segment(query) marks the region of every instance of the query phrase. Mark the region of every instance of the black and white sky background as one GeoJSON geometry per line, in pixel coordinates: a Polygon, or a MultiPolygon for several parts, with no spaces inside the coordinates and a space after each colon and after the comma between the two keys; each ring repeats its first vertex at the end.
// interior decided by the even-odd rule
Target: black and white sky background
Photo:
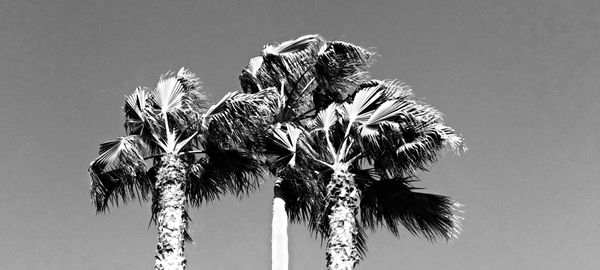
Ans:
{"type": "MultiPolygon", "coordinates": [[[[600,1],[553,0],[348,1],[0,1],[0,269],[152,269],[156,237],[155,228],[148,228],[149,205],[132,203],[97,217],[89,201],[87,166],[97,153],[98,144],[123,134],[122,99],[138,85],[153,87],[161,73],[186,66],[202,78],[208,96],[215,100],[240,87],[236,76],[266,42],[289,40],[311,32],[373,48],[381,55],[373,68],[374,78],[403,80],[414,87],[416,95],[445,112],[447,122],[465,136],[470,150],[459,157],[447,153],[429,172],[418,174],[427,190],[452,196],[465,205],[464,233],[454,243],[430,243],[404,232],[399,239],[384,230],[369,235],[369,256],[355,269],[596,269],[600,264],[600,134],[600,1]]],[[[241,201],[232,196],[192,211],[192,234],[196,244],[185,246],[190,269],[268,269],[269,255],[271,185],[269,178],[262,190],[241,201]]],[[[324,269],[324,251],[301,225],[290,227],[291,269],[324,269]]]]}

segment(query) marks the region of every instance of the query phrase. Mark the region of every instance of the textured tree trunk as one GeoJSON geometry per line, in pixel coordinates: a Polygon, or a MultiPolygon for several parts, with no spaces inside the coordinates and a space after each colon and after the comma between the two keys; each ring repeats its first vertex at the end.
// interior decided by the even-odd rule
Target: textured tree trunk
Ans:
{"type": "Polygon", "coordinates": [[[361,197],[360,192],[356,187],[354,181],[354,175],[346,171],[335,170],[327,187],[327,205],[329,212],[329,222],[328,226],[329,234],[326,251],[327,270],[351,270],[359,261],[356,238],[358,232],[356,224],[356,218],[361,197]]]}
{"type": "Polygon", "coordinates": [[[184,192],[184,180],[186,176],[186,169],[182,160],[178,157],[172,154],[167,154],[161,159],[162,165],[158,172],[158,176],[155,186],[158,196],[158,203],[159,211],[157,216],[158,234],[158,241],[156,253],[155,269],[160,270],[183,270],[186,266],[186,260],[184,256],[184,236],[186,225],[186,198],[184,192]]]}
{"type": "Polygon", "coordinates": [[[272,258],[272,270],[288,270],[288,246],[287,223],[287,216],[285,206],[285,201],[280,186],[282,179],[278,177],[275,183],[274,188],[272,227],[271,254],[272,258]]]}

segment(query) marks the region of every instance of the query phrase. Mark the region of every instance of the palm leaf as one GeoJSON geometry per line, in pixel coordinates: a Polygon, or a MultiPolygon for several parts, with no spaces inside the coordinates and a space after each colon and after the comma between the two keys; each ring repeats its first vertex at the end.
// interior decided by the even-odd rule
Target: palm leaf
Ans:
{"type": "Polygon", "coordinates": [[[457,237],[460,231],[460,222],[462,218],[456,215],[460,204],[454,202],[446,196],[417,192],[410,184],[414,179],[397,177],[390,179],[385,178],[378,181],[373,181],[366,186],[363,191],[363,198],[361,204],[361,223],[366,227],[373,230],[380,226],[386,226],[394,235],[398,236],[402,226],[415,235],[421,235],[430,240],[434,240],[440,237],[449,240],[457,237]]]}
{"type": "Polygon", "coordinates": [[[437,124],[435,128],[437,132],[441,137],[444,142],[444,147],[448,148],[457,154],[460,154],[461,151],[467,151],[467,147],[462,137],[458,135],[454,129],[446,126],[442,124],[437,124]]]}
{"type": "Polygon", "coordinates": [[[390,121],[401,115],[404,116],[403,119],[407,120],[410,118],[403,113],[402,109],[403,103],[399,102],[395,100],[389,100],[380,105],[376,109],[369,117],[366,121],[359,121],[359,129],[361,136],[368,137],[372,139],[379,134],[378,130],[378,126],[385,123],[393,127],[399,127],[399,123],[395,123],[398,121],[390,121]]]}
{"type": "Polygon", "coordinates": [[[348,94],[357,90],[359,85],[366,81],[369,76],[368,68],[373,61],[374,52],[368,50],[347,42],[339,41],[330,41],[326,49],[319,55],[318,60],[315,66],[316,70],[316,76],[319,87],[315,92],[314,97],[314,103],[317,108],[324,108],[332,102],[341,102],[346,98],[348,94]]]}
{"type": "Polygon", "coordinates": [[[195,74],[189,70],[183,67],[182,66],[178,72],[177,71],[176,77],[177,79],[187,91],[201,90],[201,83],[199,78],[197,78],[195,74]]]}
{"type": "Polygon", "coordinates": [[[139,135],[144,132],[144,128],[146,124],[146,110],[148,105],[147,100],[148,102],[149,95],[146,89],[139,87],[137,87],[133,94],[126,96],[126,102],[124,108],[125,116],[126,120],[125,123],[125,127],[127,134],[132,135],[139,135]]]}
{"type": "Polygon", "coordinates": [[[188,197],[188,202],[194,206],[199,206],[205,202],[209,202],[217,199],[225,192],[218,179],[209,175],[212,173],[205,173],[207,168],[210,168],[210,164],[209,159],[205,157],[200,157],[198,161],[190,166],[189,173],[189,180],[186,186],[186,193],[188,197]]]}
{"type": "Polygon", "coordinates": [[[209,108],[203,116],[203,124],[204,128],[208,128],[206,135],[208,139],[215,143],[219,143],[224,147],[241,147],[247,149],[255,149],[260,146],[256,140],[268,127],[277,111],[277,94],[274,88],[269,88],[253,94],[238,93],[236,92],[226,95],[221,101],[209,108]]]}
{"type": "Polygon", "coordinates": [[[210,120],[216,119],[221,121],[226,120],[233,120],[233,116],[258,117],[266,117],[273,114],[276,110],[278,97],[276,90],[273,88],[269,88],[253,94],[247,94],[236,92],[231,92],[227,94],[218,102],[210,107],[203,115],[205,125],[209,124],[210,120]],[[221,116],[230,116],[228,119],[221,116]]]}
{"type": "Polygon", "coordinates": [[[288,166],[278,170],[277,175],[279,177],[283,180],[280,185],[281,190],[286,204],[286,211],[291,222],[308,222],[312,214],[313,207],[318,201],[323,199],[318,187],[317,176],[314,170],[311,170],[312,166],[308,165],[305,161],[298,160],[299,165],[292,168],[288,166]]]}
{"type": "Polygon", "coordinates": [[[359,143],[362,152],[371,163],[380,171],[387,171],[395,175],[411,174],[418,169],[425,170],[427,164],[437,160],[437,156],[441,150],[447,148],[451,149],[457,153],[465,149],[463,140],[457,135],[453,129],[444,125],[442,113],[433,107],[422,102],[412,100],[412,92],[398,83],[381,81],[373,81],[361,85],[365,88],[357,92],[354,98],[354,103],[344,104],[345,115],[350,121],[354,114],[361,139],[359,143]],[[369,95],[373,89],[378,89],[381,94],[379,100],[375,100],[374,94],[369,95]]]}
{"type": "Polygon", "coordinates": [[[288,166],[294,167],[296,162],[295,158],[297,153],[296,152],[301,130],[290,124],[286,124],[282,127],[277,127],[273,128],[266,141],[265,151],[270,158],[270,162],[275,166],[281,168],[288,166]]]}
{"type": "MultiPolygon", "coordinates": [[[[431,162],[435,162],[439,153],[446,148],[449,148],[457,153],[465,149],[463,141],[451,128],[439,123],[435,123],[428,126],[422,132],[412,135],[408,132],[404,133],[405,141],[395,151],[395,159],[392,164],[382,165],[388,167],[396,173],[411,173],[418,169],[426,170],[426,165],[431,162]]],[[[381,161],[386,161],[382,159],[381,161]]]]}
{"type": "Polygon", "coordinates": [[[204,119],[205,119],[203,125],[208,125],[207,121],[208,122],[212,116],[217,115],[226,111],[228,107],[227,106],[228,101],[233,100],[233,101],[237,100],[239,101],[244,99],[235,99],[236,95],[240,95],[239,94],[238,92],[229,92],[219,101],[213,105],[209,107],[207,111],[204,114],[203,120],[204,119]]]}
{"type": "Polygon", "coordinates": [[[254,76],[256,76],[258,71],[262,65],[264,60],[262,56],[258,56],[250,59],[249,63],[245,70],[251,75],[254,76]]]}
{"type": "Polygon", "coordinates": [[[326,40],[319,35],[311,34],[313,35],[308,35],[302,36],[294,40],[287,41],[280,44],[272,44],[266,45],[263,51],[263,55],[280,55],[285,54],[291,59],[297,58],[299,63],[308,55],[312,53],[323,53],[326,45],[326,40]]]}
{"type": "Polygon", "coordinates": [[[287,41],[280,44],[267,44],[263,50],[262,55],[263,56],[252,58],[248,66],[242,72],[240,79],[243,91],[253,93],[265,88],[272,87],[279,88],[282,79],[287,85],[286,93],[290,93],[293,88],[301,89],[305,86],[307,81],[314,77],[310,71],[316,62],[319,52],[323,50],[326,45],[325,39],[317,35],[306,35],[295,40],[287,41]]]}
{"type": "Polygon", "coordinates": [[[263,166],[260,161],[249,153],[242,151],[230,149],[220,149],[216,146],[209,146],[206,150],[206,156],[201,158],[195,163],[190,166],[189,175],[189,181],[186,187],[186,192],[190,204],[197,207],[203,203],[218,199],[222,195],[229,192],[238,195],[246,194],[258,186],[258,178],[263,172],[263,166]]]}
{"type": "Polygon", "coordinates": [[[288,41],[281,44],[272,44],[265,46],[261,58],[253,58],[250,63],[242,72],[240,76],[240,82],[245,93],[254,93],[266,88],[273,87],[278,89],[283,87],[286,98],[286,109],[290,119],[306,112],[310,110],[314,107],[312,101],[312,93],[317,85],[313,83],[315,81],[314,66],[320,53],[326,45],[325,39],[317,35],[307,35],[292,41],[288,41]]]}
{"type": "Polygon", "coordinates": [[[185,89],[176,77],[169,77],[167,78],[162,78],[158,83],[154,93],[154,97],[159,109],[161,114],[165,114],[174,110],[180,109],[182,104],[182,99],[185,94],[185,89]]]}
{"type": "Polygon", "coordinates": [[[200,118],[202,113],[208,108],[209,102],[207,98],[204,94],[198,91],[202,88],[201,82],[194,73],[182,67],[177,73],[176,77],[179,82],[185,90],[185,95],[181,99],[182,104],[181,109],[186,118],[185,124],[196,123],[200,118]]]}
{"type": "Polygon", "coordinates": [[[104,172],[119,168],[123,165],[137,166],[139,163],[143,163],[143,157],[146,147],[144,143],[135,135],[129,135],[131,136],[120,137],[115,140],[100,144],[99,155],[89,166],[101,172],[104,172]]]}
{"type": "Polygon", "coordinates": [[[352,103],[344,103],[341,111],[344,118],[350,121],[350,125],[356,121],[367,121],[374,111],[374,107],[379,100],[380,102],[381,93],[379,90],[379,86],[375,86],[359,90],[354,97],[352,103]]]}
{"type": "Polygon", "coordinates": [[[373,83],[377,85],[381,85],[382,90],[387,100],[395,99],[396,100],[404,100],[413,97],[413,92],[411,87],[407,85],[403,82],[394,80],[373,80],[368,83],[373,83]]]}
{"type": "Polygon", "coordinates": [[[313,121],[311,132],[320,131],[327,133],[330,131],[331,127],[335,124],[338,119],[337,110],[338,105],[332,102],[326,109],[319,112],[313,121]]]}
{"type": "Polygon", "coordinates": [[[115,140],[102,143],[100,146],[99,156],[90,164],[89,171],[91,178],[91,187],[90,189],[92,201],[100,213],[108,209],[108,202],[118,205],[120,199],[123,201],[136,198],[145,199],[151,186],[146,176],[145,171],[144,155],[146,151],[146,145],[140,140],[138,136],[132,135],[130,136],[120,137],[115,140]]]}

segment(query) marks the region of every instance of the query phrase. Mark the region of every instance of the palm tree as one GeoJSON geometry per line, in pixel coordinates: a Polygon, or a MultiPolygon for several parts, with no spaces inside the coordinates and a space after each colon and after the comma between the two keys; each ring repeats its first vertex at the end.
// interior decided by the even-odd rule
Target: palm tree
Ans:
{"type": "Polygon", "coordinates": [[[126,136],[101,144],[99,156],[90,165],[89,170],[91,178],[91,198],[98,212],[105,212],[111,203],[115,205],[134,199],[145,200],[152,196],[152,219],[158,226],[158,236],[155,269],[185,269],[184,240],[190,239],[187,230],[188,223],[187,206],[199,207],[203,202],[216,199],[225,192],[243,194],[256,186],[258,176],[262,173],[260,161],[251,154],[257,148],[250,141],[260,129],[264,128],[263,118],[273,114],[273,107],[267,102],[276,96],[271,90],[260,91],[254,94],[230,93],[213,106],[208,107],[206,97],[199,92],[201,84],[194,74],[183,68],[177,74],[169,73],[162,76],[155,90],[139,87],[127,97],[124,109],[126,136]]]}
{"type": "Polygon", "coordinates": [[[333,103],[318,113],[307,127],[289,125],[276,131],[284,135],[274,137],[275,145],[283,145],[281,138],[292,138],[295,142],[287,142],[297,147],[279,147],[279,152],[294,156],[308,155],[324,168],[320,182],[323,198],[311,201],[313,229],[318,231],[327,239],[326,256],[328,269],[344,270],[351,269],[358,263],[366,250],[363,227],[373,229],[384,225],[397,236],[400,226],[405,226],[412,234],[421,234],[431,240],[438,238],[452,239],[458,235],[461,218],[455,215],[458,205],[445,196],[415,192],[411,183],[416,180],[414,171],[426,168],[428,163],[435,161],[439,152],[447,147],[458,152],[463,148],[463,140],[449,127],[444,124],[441,113],[434,108],[413,98],[411,89],[400,83],[374,80],[363,84],[344,103],[333,103]]]}
{"type": "Polygon", "coordinates": [[[262,50],[262,55],[251,59],[249,64],[242,72],[240,79],[242,87],[245,92],[253,93],[269,87],[280,89],[277,114],[272,120],[272,126],[266,134],[266,152],[269,156],[269,169],[275,177],[273,205],[272,234],[272,270],[288,270],[287,215],[293,222],[308,221],[309,217],[311,201],[315,200],[316,185],[314,184],[317,177],[309,161],[281,151],[279,148],[296,150],[296,134],[284,134],[279,129],[289,124],[302,125],[305,119],[314,117],[315,112],[335,101],[341,102],[346,98],[348,93],[357,88],[360,82],[364,81],[368,76],[366,69],[372,61],[373,53],[369,51],[349,43],[338,41],[328,41],[318,35],[308,35],[278,44],[269,44],[262,50]],[[272,145],[273,141],[280,145],[272,145]]]}

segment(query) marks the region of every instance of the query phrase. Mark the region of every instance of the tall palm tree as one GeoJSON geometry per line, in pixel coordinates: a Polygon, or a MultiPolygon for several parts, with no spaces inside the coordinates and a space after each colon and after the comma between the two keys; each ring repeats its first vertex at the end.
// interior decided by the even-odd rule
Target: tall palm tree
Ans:
{"type": "Polygon", "coordinates": [[[306,119],[314,117],[315,112],[325,107],[332,102],[344,100],[349,92],[357,88],[360,82],[365,80],[368,76],[366,69],[372,61],[373,53],[369,51],[349,43],[338,41],[328,41],[318,35],[308,35],[279,44],[273,43],[265,46],[261,55],[252,59],[240,77],[241,85],[245,92],[253,93],[268,87],[279,89],[278,112],[272,120],[272,126],[265,135],[268,136],[266,148],[269,159],[269,169],[275,177],[273,205],[272,234],[272,270],[287,270],[288,264],[287,215],[294,222],[309,220],[311,201],[316,198],[311,195],[316,192],[315,181],[317,177],[308,161],[287,154],[279,155],[279,147],[294,149],[295,134],[285,134],[280,131],[281,127],[291,123],[302,126],[306,119]],[[282,145],[269,145],[276,136],[282,145]]]}
{"type": "Polygon", "coordinates": [[[155,269],[185,269],[184,240],[190,239],[187,230],[188,222],[187,205],[197,207],[204,202],[216,199],[225,192],[244,193],[255,187],[263,165],[252,154],[256,147],[252,145],[251,140],[259,130],[264,128],[263,118],[273,114],[273,106],[267,101],[274,100],[275,92],[268,90],[260,91],[254,94],[230,93],[214,105],[208,107],[207,99],[200,91],[200,83],[194,74],[183,68],[175,74],[169,73],[163,75],[154,90],[138,87],[131,95],[127,96],[124,108],[126,136],[101,144],[99,156],[90,165],[89,170],[91,178],[91,198],[98,212],[105,212],[111,203],[115,205],[137,198],[143,201],[152,196],[152,219],[158,226],[158,241],[156,253],[155,269]]]}
{"type": "Polygon", "coordinates": [[[463,140],[449,127],[444,124],[441,113],[434,108],[413,98],[411,89],[402,84],[391,81],[372,81],[363,84],[344,103],[333,103],[317,114],[307,127],[289,125],[276,131],[284,135],[273,137],[275,146],[284,145],[282,138],[290,138],[287,143],[296,147],[279,147],[280,155],[286,154],[294,157],[307,154],[324,168],[322,172],[321,190],[324,198],[311,201],[314,228],[327,238],[326,257],[328,269],[344,270],[351,269],[357,264],[366,250],[363,227],[373,229],[385,224],[396,236],[401,225],[414,234],[421,234],[430,239],[442,238],[449,239],[456,237],[460,229],[460,217],[455,215],[458,205],[445,196],[416,192],[411,183],[416,180],[414,171],[426,168],[427,164],[436,160],[438,152],[446,148],[458,151],[463,148],[463,140]]]}

